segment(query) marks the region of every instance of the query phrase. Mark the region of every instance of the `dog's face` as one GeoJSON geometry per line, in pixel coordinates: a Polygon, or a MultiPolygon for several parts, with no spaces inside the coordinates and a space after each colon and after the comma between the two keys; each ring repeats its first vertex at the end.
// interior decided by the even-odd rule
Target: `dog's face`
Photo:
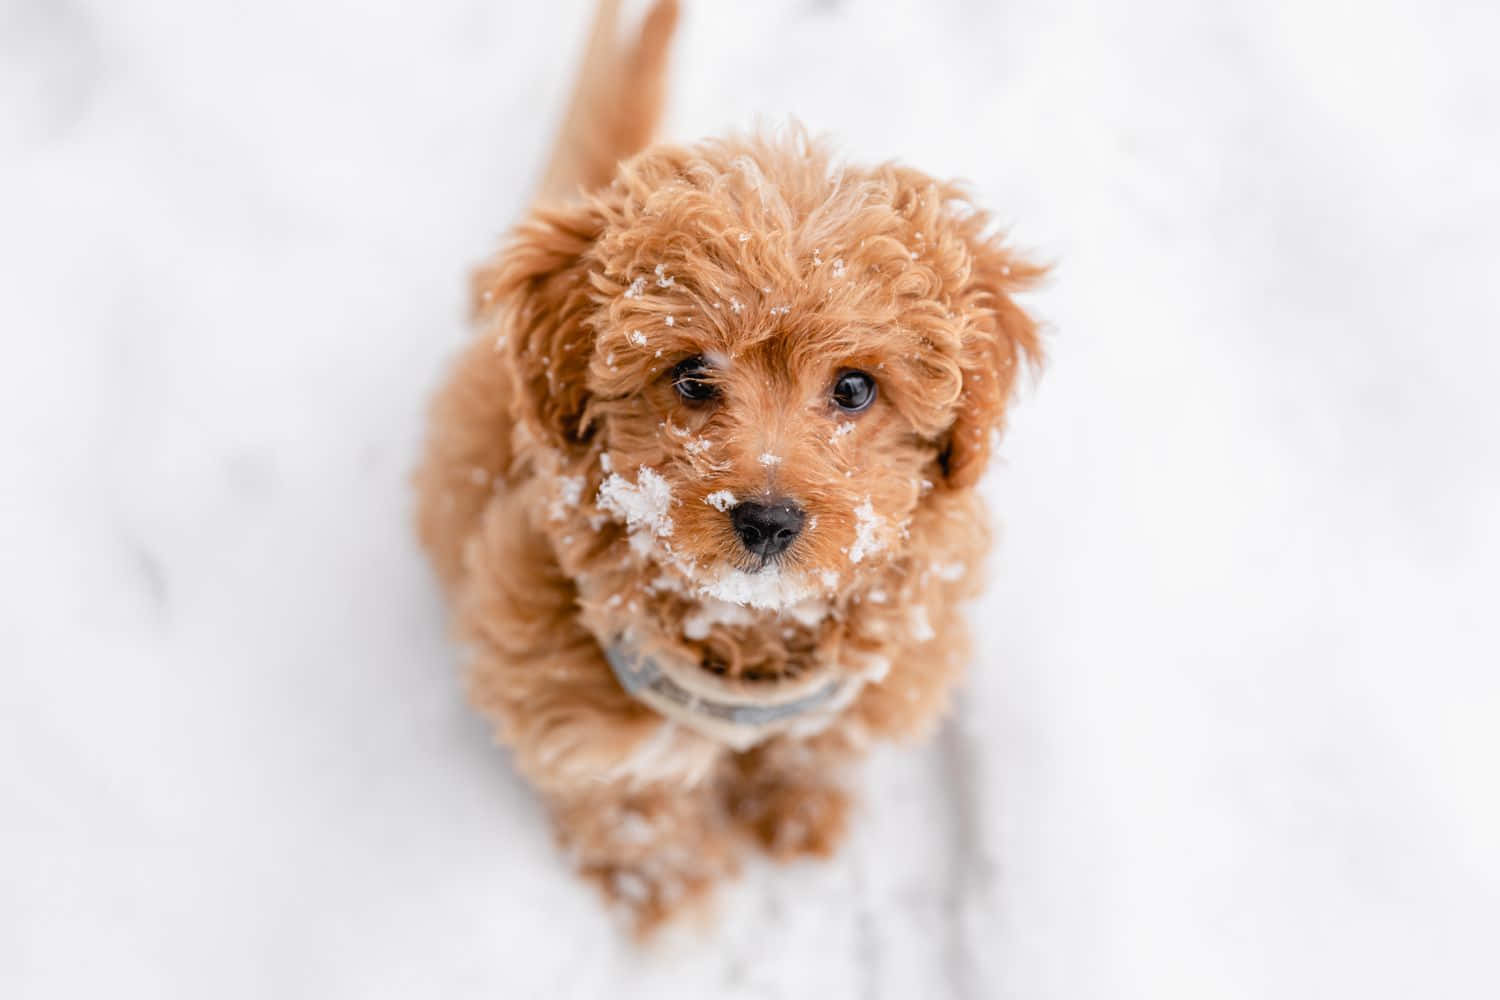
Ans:
{"type": "Polygon", "coordinates": [[[652,151],[625,167],[615,186],[573,211],[539,216],[479,286],[504,308],[523,419],[537,436],[563,451],[597,450],[605,467],[596,505],[627,527],[628,545],[696,592],[734,603],[777,608],[833,591],[902,553],[909,524],[933,491],[970,488],[981,473],[1019,365],[1038,353],[1034,327],[1008,295],[1038,275],[981,234],[984,223],[951,190],[907,169],[834,170],[820,152],[802,145],[749,142],[652,151]]]}
{"type": "MultiPolygon", "coordinates": [[[[636,538],[648,533],[674,568],[715,598],[764,606],[782,606],[818,591],[837,590],[861,564],[873,564],[899,549],[904,526],[939,472],[911,412],[921,389],[919,345],[871,321],[866,309],[833,303],[812,273],[782,296],[726,277],[714,288],[696,288],[694,278],[678,270],[671,287],[642,294],[601,336],[589,372],[598,389],[593,408],[615,473],[601,491],[605,509],[628,515],[629,498],[614,495],[658,480],[671,498],[669,535],[637,524],[636,538]]],[[[808,271],[849,267],[840,257],[820,263],[800,262],[808,271]]]]}

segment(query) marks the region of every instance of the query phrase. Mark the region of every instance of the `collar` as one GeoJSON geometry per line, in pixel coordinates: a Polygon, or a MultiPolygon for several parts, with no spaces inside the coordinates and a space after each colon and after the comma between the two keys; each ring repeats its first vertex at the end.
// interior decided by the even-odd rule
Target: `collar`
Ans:
{"type": "Polygon", "coordinates": [[[780,682],[763,690],[747,690],[744,685],[714,677],[697,666],[676,663],[669,659],[650,657],[627,645],[616,643],[605,647],[606,658],[624,690],[659,713],[736,750],[746,750],[773,735],[785,732],[807,734],[821,729],[852,700],[863,682],[856,678],[815,679],[810,682],[780,682]]]}

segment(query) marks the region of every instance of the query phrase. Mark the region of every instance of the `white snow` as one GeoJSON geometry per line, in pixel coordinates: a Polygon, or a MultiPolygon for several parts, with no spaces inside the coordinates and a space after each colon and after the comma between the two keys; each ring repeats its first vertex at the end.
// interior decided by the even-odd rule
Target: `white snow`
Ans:
{"type": "Polygon", "coordinates": [[[618,819],[614,834],[615,838],[623,842],[635,844],[646,844],[655,836],[656,828],[642,813],[628,808],[622,812],[618,819]]]}
{"type": "Polygon", "coordinates": [[[925,606],[913,604],[908,611],[908,617],[911,638],[919,643],[927,642],[934,638],[936,634],[932,626],[925,606]]]}
{"type": "Polygon", "coordinates": [[[712,492],[704,497],[705,503],[722,512],[726,512],[736,504],[736,498],[732,491],[725,489],[712,492]]]}
{"type": "Polygon", "coordinates": [[[763,452],[758,457],[758,463],[766,467],[773,467],[778,465],[783,461],[782,457],[770,452],[763,452]]]}
{"type": "Polygon", "coordinates": [[[611,880],[614,890],[624,899],[636,902],[643,902],[650,897],[651,890],[650,886],[643,875],[631,870],[620,870],[613,872],[611,880]]]}
{"type": "Polygon", "coordinates": [[[639,330],[634,330],[627,334],[627,339],[636,346],[644,347],[648,344],[648,339],[645,333],[639,330]]]}
{"type": "Polygon", "coordinates": [[[830,610],[827,601],[815,598],[807,598],[784,608],[782,614],[787,618],[809,628],[816,627],[826,619],[830,610]]]}
{"type": "Polygon", "coordinates": [[[890,659],[884,656],[869,656],[862,675],[870,682],[878,683],[884,680],[888,675],[892,665],[890,659]]]}
{"type": "Polygon", "coordinates": [[[854,511],[856,522],[856,537],[848,551],[849,561],[858,564],[866,557],[882,550],[886,544],[880,534],[886,522],[874,509],[870,499],[866,498],[854,511]]]}
{"type": "Polygon", "coordinates": [[[556,481],[556,495],[550,509],[550,519],[556,521],[563,520],[571,510],[577,507],[582,497],[582,493],[586,484],[583,476],[559,476],[556,481]]]}
{"type": "MultiPolygon", "coordinates": [[[[667,138],[683,141],[792,109],[861,165],[892,159],[968,183],[1014,238],[1058,270],[1029,300],[1048,323],[1049,369],[1021,391],[987,489],[999,521],[970,664],[948,725],[927,745],[879,751],[860,773],[850,843],[831,863],[750,864],[714,906],[715,925],[637,952],[556,849],[544,808],[468,705],[442,599],[412,537],[410,480],[430,393],[469,338],[467,273],[529,204],[593,4],[85,1],[11,4],[0,18],[0,592],[0,997],[291,997],[948,998],[1468,998],[1494,995],[1494,915],[1500,911],[1500,620],[1492,606],[1500,555],[1500,339],[1495,285],[1497,12],[1493,4],[1098,2],[689,3],[673,61],[667,138]]],[[[749,275],[740,288],[776,283],[756,308],[802,301],[789,276],[749,275]]],[[[868,252],[820,234],[811,241],[846,257],[848,293],[868,252]]],[[[683,742],[664,728],[657,767],[683,742]]]]}
{"type": "Polygon", "coordinates": [[[950,562],[936,561],[931,564],[931,571],[938,579],[948,582],[955,582],[963,578],[966,572],[966,565],[961,561],[955,560],[950,562]]]}
{"type": "Polygon", "coordinates": [[[715,625],[748,625],[755,621],[755,615],[743,604],[727,602],[711,596],[704,596],[683,618],[683,634],[688,640],[699,641],[707,638],[715,625]]]}
{"type": "Polygon", "coordinates": [[[640,466],[634,484],[618,473],[610,474],[601,484],[596,500],[598,506],[627,525],[633,539],[640,538],[666,538],[673,534],[674,524],[670,514],[673,499],[670,485],[656,472],[647,466],[640,466]]]}
{"type": "Polygon", "coordinates": [[[804,577],[796,573],[786,573],[777,565],[771,565],[753,574],[733,569],[722,569],[706,582],[700,581],[698,587],[702,594],[728,603],[773,610],[783,610],[809,597],[812,591],[804,577]]]}
{"type": "Polygon", "coordinates": [[[647,278],[638,276],[631,283],[625,292],[624,297],[630,299],[638,299],[643,296],[647,282],[647,278]]]}

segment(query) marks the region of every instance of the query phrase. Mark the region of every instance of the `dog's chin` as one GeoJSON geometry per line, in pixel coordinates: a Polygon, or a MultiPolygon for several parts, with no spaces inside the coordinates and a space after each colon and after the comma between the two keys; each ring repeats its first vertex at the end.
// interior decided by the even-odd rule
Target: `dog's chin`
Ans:
{"type": "Polygon", "coordinates": [[[770,563],[755,571],[748,571],[730,566],[724,566],[693,581],[700,595],[728,603],[768,610],[785,610],[816,595],[818,589],[804,572],[784,569],[780,564],[770,563]]]}

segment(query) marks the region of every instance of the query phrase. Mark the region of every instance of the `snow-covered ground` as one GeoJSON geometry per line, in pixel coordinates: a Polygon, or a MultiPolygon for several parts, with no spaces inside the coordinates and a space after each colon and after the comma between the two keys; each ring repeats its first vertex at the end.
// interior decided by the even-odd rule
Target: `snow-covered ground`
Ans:
{"type": "Polygon", "coordinates": [[[1052,363],[1018,410],[991,492],[1005,527],[977,663],[957,721],[926,749],[877,757],[851,847],[832,865],[754,866],[722,900],[718,929],[637,953],[554,853],[538,809],[460,699],[439,601],[409,534],[407,485],[425,396],[462,336],[463,275],[520,207],[560,105],[588,3],[8,0],[0,8],[0,996],[29,997],[549,997],[1478,998],[1500,994],[1500,456],[1495,388],[1500,379],[1500,81],[1495,4],[959,0],[689,2],[669,131],[684,139],[794,112],[859,159],[894,157],[965,178],[1058,272],[1033,305],[1051,324],[1052,363]]]}

